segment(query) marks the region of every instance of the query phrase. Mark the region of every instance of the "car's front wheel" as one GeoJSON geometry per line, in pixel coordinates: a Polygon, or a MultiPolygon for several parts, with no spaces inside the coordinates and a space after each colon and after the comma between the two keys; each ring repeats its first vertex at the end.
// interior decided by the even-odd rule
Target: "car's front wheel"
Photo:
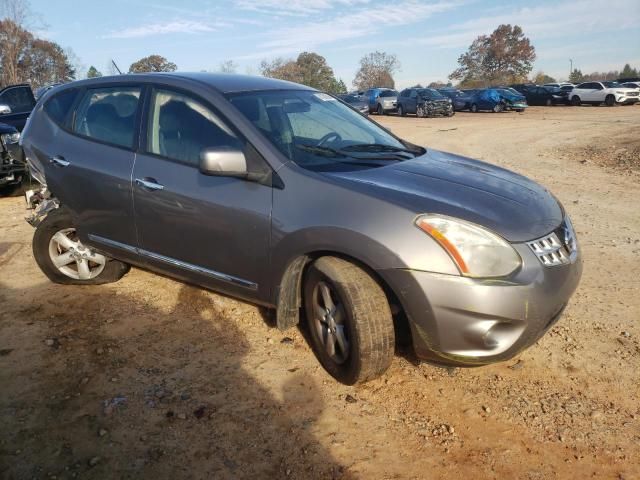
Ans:
{"type": "Polygon", "coordinates": [[[476,105],[475,103],[471,105],[470,111],[473,113],[477,113],[478,111],[477,103],[476,105]]]}
{"type": "Polygon", "coordinates": [[[607,96],[605,99],[605,104],[610,107],[615,105],[615,99],[614,95],[607,95],[607,96]]]}
{"type": "Polygon", "coordinates": [[[581,105],[581,101],[580,97],[576,95],[571,98],[571,105],[575,106],[579,106],[581,105]]]}
{"type": "Polygon", "coordinates": [[[380,115],[384,115],[384,109],[382,105],[380,104],[378,104],[377,110],[377,114],[380,115]]]}
{"type": "Polygon", "coordinates": [[[105,256],[82,244],[77,235],[76,229],[68,212],[63,207],[50,212],[38,226],[34,234],[32,245],[34,257],[42,272],[53,282],[63,284],[95,285],[117,281],[129,271],[129,265],[105,256]]]}
{"type": "Polygon", "coordinates": [[[373,379],[381,375],[388,369],[393,357],[395,345],[394,327],[389,304],[383,289],[369,274],[355,264],[339,258],[327,256],[318,259],[311,265],[306,273],[304,287],[304,302],[310,341],[318,359],[327,372],[344,384],[351,385],[373,379]]]}
{"type": "Polygon", "coordinates": [[[406,112],[405,112],[403,107],[400,103],[400,105],[398,105],[398,115],[402,117],[406,116],[406,112]]]}

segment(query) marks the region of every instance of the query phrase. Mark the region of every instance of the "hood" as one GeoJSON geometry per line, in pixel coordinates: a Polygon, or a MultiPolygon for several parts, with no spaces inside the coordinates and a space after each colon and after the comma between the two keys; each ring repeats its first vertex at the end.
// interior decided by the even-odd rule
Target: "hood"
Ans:
{"type": "Polygon", "coordinates": [[[12,133],[16,133],[18,131],[14,126],[4,123],[0,122],[0,134],[12,133]]]}
{"type": "Polygon", "coordinates": [[[486,227],[512,242],[522,242],[539,238],[555,229],[563,220],[562,208],[550,192],[540,185],[525,177],[501,168],[479,161],[430,149],[427,154],[411,160],[394,163],[384,167],[348,172],[337,172],[328,174],[352,182],[352,186],[360,185],[365,193],[377,195],[418,213],[437,213],[463,219],[486,227]]]}

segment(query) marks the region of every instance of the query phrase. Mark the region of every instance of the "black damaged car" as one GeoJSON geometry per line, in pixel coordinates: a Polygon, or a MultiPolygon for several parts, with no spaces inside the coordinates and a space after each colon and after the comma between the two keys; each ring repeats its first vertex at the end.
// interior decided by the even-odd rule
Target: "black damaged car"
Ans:
{"type": "Polygon", "coordinates": [[[434,89],[426,88],[410,88],[402,91],[397,99],[398,113],[401,117],[410,114],[414,114],[419,117],[430,117],[440,115],[449,117],[454,115],[455,113],[451,99],[434,89]]]}

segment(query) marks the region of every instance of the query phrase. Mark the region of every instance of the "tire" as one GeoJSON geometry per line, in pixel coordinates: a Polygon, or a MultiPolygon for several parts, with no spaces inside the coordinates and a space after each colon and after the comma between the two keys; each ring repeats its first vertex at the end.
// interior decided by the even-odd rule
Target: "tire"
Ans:
{"type": "Polygon", "coordinates": [[[545,104],[545,106],[549,107],[553,105],[553,103],[551,99],[546,99],[545,104]]]}
{"type": "Polygon", "coordinates": [[[455,115],[455,111],[453,110],[451,110],[451,111],[447,113],[447,117],[451,117],[455,115]]]}
{"type": "Polygon", "coordinates": [[[615,97],[612,95],[607,95],[606,99],[605,97],[605,102],[606,106],[611,107],[615,105],[615,97]]]}
{"type": "Polygon", "coordinates": [[[32,243],[34,257],[42,272],[54,283],[73,285],[97,285],[115,282],[124,276],[131,268],[128,264],[104,256],[83,245],[75,236],[75,229],[70,214],[62,207],[48,213],[44,220],[39,224],[35,231],[32,243]],[[68,263],[58,266],[54,265],[53,257],[69,259],[68,263]],[[65,245],[74,246],[65,250],[62,244],[58,243],[55,238],[66,238],[65,245]],[[82,271],[80,263],[86,263],[88,272],[82,271]]]}
{"type": "Polygon", "coordinates": [[[580,97],[576,95],[571,98],[571,105],[574,106],[579,106],[581,105],[581,101],[580,97]]]}
{"type": "Polygon", "coordinates": [[[328,373],[343,384],[352,385],[370,380],[383,374],[390,365],[394,355],[395,339],[393,320],[386,295],[378,283],[366,272],[354,264],[339,258],[327,256],[317,259],[309,268],[305,275],[304,292],[304,302],[310,341],[317,358],[328,373]],[[336,312],[343,312],[339,315],[327,315],[330,309],[336,312]]]}
{"type": "Polygon", "coordinates": [[[385,113],[383,108],[381,104],[378,104],[377,109],[377,114],[382,116],[385,113]]]}
{"type": "Polygon", "coordinates": [[[476,113],[478,112],[478,108],[476,104],[474,103],[473,103],[470,108],[470,110],[472,113],[476,113]]]}
{"type": "Polygon", "coordinates": [[[517,109],[516,111],[519,113],[521,113],[525,111],[524,109],[517,109]]]}
{"type": "Polygon", "coordinates": [[[405,112],[403,107],[402,105],[398,105],[398,115],[402,117],[404,117],[406,116],[406,112],[405,112]]]}
{"type": "Polygon", "coordinates": [[[499,113],[503,111],[504,110],[504,106],[501,104],[496,104],[492,109],[494,113],[499,113]]]}

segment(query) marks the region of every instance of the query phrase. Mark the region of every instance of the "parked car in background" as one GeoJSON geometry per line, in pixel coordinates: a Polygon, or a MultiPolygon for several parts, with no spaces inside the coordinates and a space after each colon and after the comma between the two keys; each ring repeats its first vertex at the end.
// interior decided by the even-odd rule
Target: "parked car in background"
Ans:
{"type": "Polygon", "coordinates": [[[567,98],[565,94],[558,89],[552,91],[548,88],[541,86],[529,84],[516,84],[510,86],[518,91],[526,97],[528,105],[549,106],[560,104],[567,104],[567,98]]]}
{"type": "Polygon", "coordinates": [[[472,99],[471,104],[470,111],[474,113],[481,111],[490,111],[497,113],[504,111],[506,107],[506,103],[503,97],[497,89],[491,88],[483,89],[476,90],[472,99]]]}
{"type": "Polygon", "coordinates": [[[523,112],[528,106],[527,102],[526,97],[517,91],[511,88],[496,88],[502,97],[505,105],[505,109],[510,110],[514,110],[518,112],[523,112]]]}
{"type": "Polygon", "coordinates": [[[36,89],[34,96],[35,96],[36,101],[45,93],[50,90],[60,85],[62,85],[62,83],[55,83],[53,84],[47,85],[36,89]]]}
{"type": "Polygon", "coordinates": [[[0,123],[0,195],[5,195],[11,193],[16,187],[20,186],[22,182],[28,175],[27,168],[23,158],[22,150],[19,144],[20,134],[16,128],[7,124],[0,123]]]}
{"type": "Polygon", "coordinates": [[[595,105],[599,105],[603,103],[609,106],[613,106],[617,104],[628,105],[636,103],[640,101],[640,95],[637,89],[624,87],[616,82],[604,81],[606,82],[585,82],[573,88],[570,94],[570,100],[572,105],[590,104],[595,105]]]}
{"type": "Polygon", "coordinates": [[[629,88],[640,91],[640,81],[636,82],[630,82],[622,83],[621,86],[625,88],[629,88]]]}
{"type": "Polygon", "coordinates": [[[368,100],[369,108],[369,113],[376,113],[380,115],[386,114],[390,112],[395,112],[397,107],[397,98],[398,92],[395,90],[387,88],[373,88],[365,91],[365,96],[368,100]]]}
{"type": "Polygon", "coordinates": [[[567,82],[563,82],[559,83],[546,83],[542,86],[545,87],[551,87],[560,88],[564,86],[568,86],[572,87],[575,85],[574,84],[567,82]]]}
{"type": "Polygon", "coordinates": [[[23,84],[10,86],[0,90],[0,194],[10,193],[13,189],[21,184],[28,176],[28,171],[23,156],[22,150],[19,144],[20,134],[35,105],[35,100],[29,85],[23,84]]]}
{"type": "Polygon", "coordinates": [[[452,88],[443,88],[437,90],[444,95],[451,99],[454,110],[457,111],[469,110],[471,105],[471,100],[473,96],[474,91],[465,90],[465,91],[452,88]]]}
{"type": "Polygon", "coordinates": [[[34,107],[36,102],[32,90],[28,84],[20,84],[6,87],[0,91],[0,123],[4,123],[15,127],[18,131],[22,131],[27,119],[34,107]]]}
{"type": "Polygon", "coordinates": [[[395,345],[394,319],[409,328],[417,357],[463,366],[481,365],[507,360],[536,342],[558,320],[580,280],[582,260],[572,223],[561,204],[544,186],[498,166],[420,146],[402,140],[333,97],[302,85],[268,78],[223,74],[188,74],[143,74],[86,80],[63,86],[44,96],[27,125],[22,142],[37,180],[43,184],[42,199],[29,222],[36,227],[31,248],[38,266],[51,281],[62,284],[93,285],[116,281],[126,274],[132,264],[275,309],[276,325],[283,330],[307,322],[310,342],[322,366],[339,381],[353,385],[382,375],[393,360],[395,345]]]}
{"type": "Polygon", "coordinates": [[[369,106],[366,97],[352,94],[343,94],[338,96],[339,98],[350,105],[361,113],[365,115],[369,115],[369,106]]]}
{"type": "Polygon", "coordinates": [[[399,116],[405,116],[408,114],[414,114],[419,117],[429,117],[441,115],[446,116],[453,116],[455,113],[451,99],[434,89],[426,88],[409,88],[402,91],[397,98],[398,112],[399,116]]]}

